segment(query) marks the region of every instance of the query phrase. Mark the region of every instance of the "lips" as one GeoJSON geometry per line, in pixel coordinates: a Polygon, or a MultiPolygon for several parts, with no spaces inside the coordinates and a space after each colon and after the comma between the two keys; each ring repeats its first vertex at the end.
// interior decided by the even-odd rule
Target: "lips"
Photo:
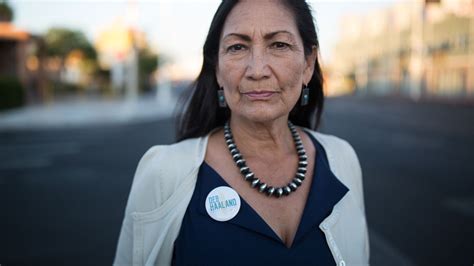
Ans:
{"type": "Polygon", "coordinates": [[[277,92],[271,91],[250,91],[252,92],[242,93],[246,96],[252,100],[265,100],[271,98],[277,92]]]}

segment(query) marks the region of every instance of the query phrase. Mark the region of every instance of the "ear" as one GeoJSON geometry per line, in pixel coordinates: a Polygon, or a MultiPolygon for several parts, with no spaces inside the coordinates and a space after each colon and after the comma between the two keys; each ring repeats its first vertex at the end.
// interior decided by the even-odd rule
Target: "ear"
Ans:
{"type": "Polygon", "coordinates": [[[306,85],[309,83],[312,77],[314,72],[315,64],[317,58],[317,54],[318,50],[316,46],[313,45],[312,48],[311,54],[305,56],[305,60],[306,64],[303,75],[303,80],[306,85]]]}

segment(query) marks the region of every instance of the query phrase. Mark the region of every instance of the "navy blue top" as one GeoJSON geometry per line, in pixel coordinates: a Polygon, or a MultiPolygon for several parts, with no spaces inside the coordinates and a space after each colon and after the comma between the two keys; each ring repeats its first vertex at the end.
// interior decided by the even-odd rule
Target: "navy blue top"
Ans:
{"type": "Polygon", "coordinates": [[[285,265],[335,265],[335,261],[331,254],[324,235],[318,226],[331,212],[334,205],[347,193],[348,188],[338,180],[330,170],[324,148],[308,133],[316,149],[315,168],[311,187],[301,220],[291,247],[287,248],[285,244],[269,226],[243,198],[241,198],[241,206],[237,215],[232,219],[226,222],[215,221],[207,213],[205,207],[205,201],[209,192],[218,186],[229,186],[219,174],[205,162],[200,166],[195,189],[183,219],[180,231],[174,245],[172,264],[176,266],[187,265],[285,265]]]}

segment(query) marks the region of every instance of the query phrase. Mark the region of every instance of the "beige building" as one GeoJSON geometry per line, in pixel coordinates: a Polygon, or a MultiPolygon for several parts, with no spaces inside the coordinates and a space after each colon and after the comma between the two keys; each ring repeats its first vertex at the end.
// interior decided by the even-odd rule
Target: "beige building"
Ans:
{"type": "Polygon", "coordinates": [[[99,55],[99,62],[102,68],[110,70],[111,74],[112,87],[117,94],[124,93],[126,97],[133,98],[137,97],[139,90],[139,60],[138,56],[139,50],[147,47],[147,39],[146,34],[135,27],[126,23],[125,19],[119,18],[101,32],[96,40],[95,45],[99,55]]]}
{"type": "Polygon", "coordinates": [[[408,95],[414,98],[425,97],[474,97],[474,0],[415,0],[407,2],[401,2],[385,10],[380,10],[361,16],[347,16],[341,24],[340,39],[334,48],[328,84],[328,94],[350,93],[355,92],[361,94],[397,94],[408,95]]]}

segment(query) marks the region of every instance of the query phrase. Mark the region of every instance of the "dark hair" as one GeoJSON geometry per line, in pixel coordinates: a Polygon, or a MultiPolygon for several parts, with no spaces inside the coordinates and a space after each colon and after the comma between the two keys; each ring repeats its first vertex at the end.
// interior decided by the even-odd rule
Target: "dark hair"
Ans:
{"type": "MultiPolygon", "coordinates": [[[[207,134],[216,127],[223,126],[230,116],[230,110],[227,108],[220,108],[218,104],[217,95],[217,91],[219,88],[216,77],[216,68],[218,60],[218,55],[220,36],[226,19],[232,9],[238,2],[238,0],[223,0],[217,10],[213,18],[203,49],[203,64],[200,74],[192,85],[188,95],[184,96],[185,101],[181,102],[183,111],[178,113],[177,128],[177,137],[178,141],[190,138],[203,136],[207,134]]],[[[316,58],[313,75],[310,81],[307,85],[310,89],[308,105],[302,106],[297,103],[290,113],[289,118],[294,124],[308,128],[315,129],[319,126],[324,103],[323,84],[323,78],[318,59],[316,58]]],[[[313,46],[319,51],[319,43],[310,7],[305,0],[280,0],[293,14],[298,30],[303,42],[305,54],[307,56],[312,53],[313,46]]]]}

